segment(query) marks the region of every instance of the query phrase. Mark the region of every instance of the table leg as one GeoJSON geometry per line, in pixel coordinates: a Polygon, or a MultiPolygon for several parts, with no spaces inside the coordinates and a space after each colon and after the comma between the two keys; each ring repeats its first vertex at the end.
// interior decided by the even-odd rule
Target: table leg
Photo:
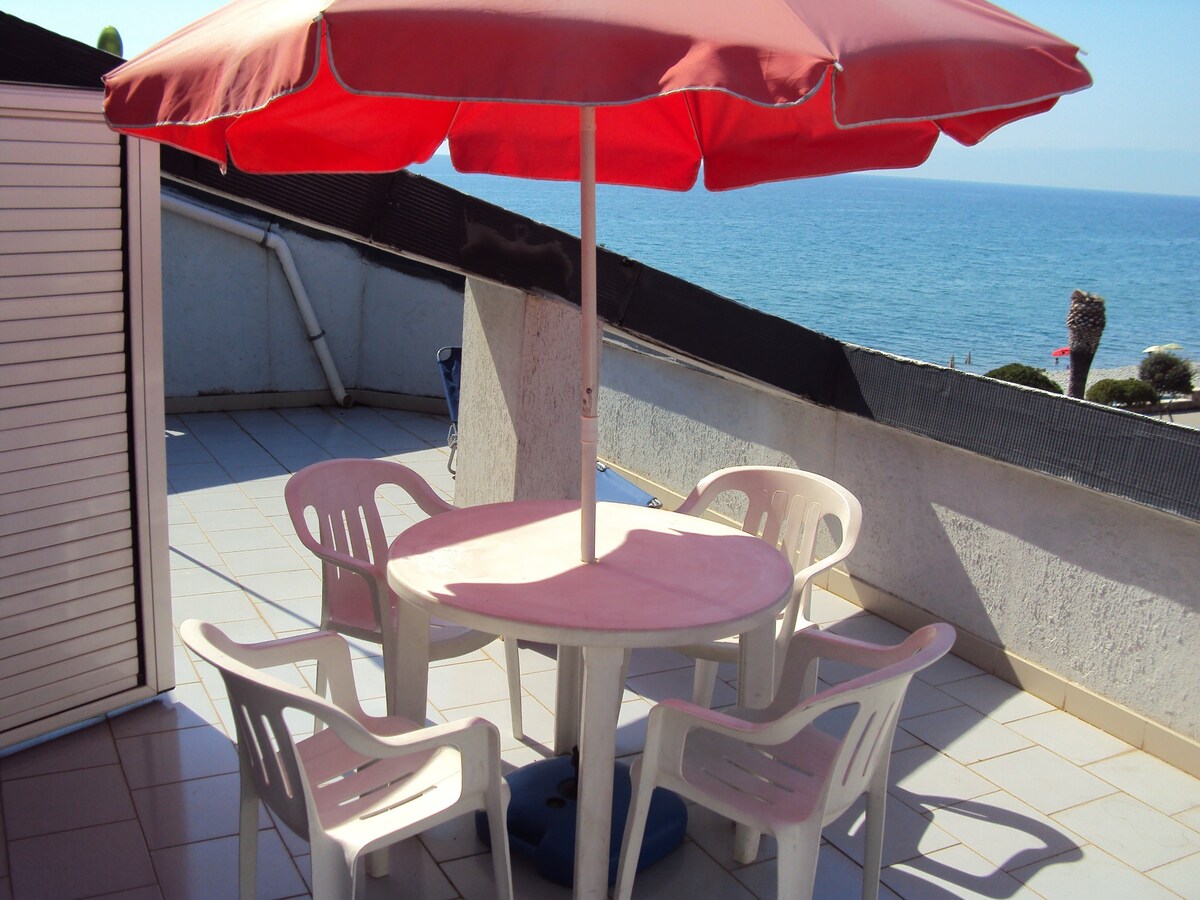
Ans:
{"type": "Polygon", "coordinates": [[[774,620],[764,626],[740,635],[740,645],[738,683],[738,705],[748,708],[764,708],[773,700],[775,673],[775,639],[774,620]]]}
{"type": "Polygon", "coordinates": [[[569,754],[573,748],[579,744],[580,710],[582,687],[582,656],[580,647],[560,646],[558,647],[556,684],[554,749],[556,755],[569,754]]]}
{"type": "MultiPolygon", "coordinates": [[[[403,600],[397,602],[397,628],[394,640],[396,647],[391,672],[385,672],[385,683],[390,679],[392,683],[388,685],[389,713],[402,716],[421,725],[425,724],[428,685],[430,616],[427,612],[403,600]]],[[[385,651],[385,665],[389,662],[385,651]]]]}
{"type": "MultiPolygon", "coordinates": [[[[763,708],[772,701],[775,684],[775,630],[774,621],[770,620],[766,625],[741,635],[740,643],[738,687],[738,705],[748,708],[763,708]]],[[[747,864],[756,860],[760,839],[759,832],[739,824],[735,830],[734,858],[738,863],[747,864]]]]}
{"type": "Polygon", "coordinates": [[[616,730],[623,685],[619,682],[624,663],[624,652],[621,648],[587,647],[583,649],[583,699],[580,732],[580,762],[578,783],[574,883],[574,900],[601,900],[608,896],[608,879],[616,730]]]}

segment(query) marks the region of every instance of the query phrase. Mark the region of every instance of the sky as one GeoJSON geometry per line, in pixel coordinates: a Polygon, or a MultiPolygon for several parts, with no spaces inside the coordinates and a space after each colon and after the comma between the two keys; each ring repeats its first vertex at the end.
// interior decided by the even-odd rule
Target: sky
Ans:
{"type": "MultiPolygon", "coordinates": [[[[1080,46],[1095,83],[1089,90],[1064,97],[1051,112],[1009,125],[970,149],[943,138],[926,164],[907,173],[921,177],[1200,196],[1200,56],[1194,49],[1200,30],[1200,1],[1182,0],[1000,0],[1003,7],[1080,46]]],[[[0,0],[0,10],[93,46],[103,26],[115,25],[123,38],[125,57],[136,55],[167,35],[223,4],[213,0],[0,0]]]]}

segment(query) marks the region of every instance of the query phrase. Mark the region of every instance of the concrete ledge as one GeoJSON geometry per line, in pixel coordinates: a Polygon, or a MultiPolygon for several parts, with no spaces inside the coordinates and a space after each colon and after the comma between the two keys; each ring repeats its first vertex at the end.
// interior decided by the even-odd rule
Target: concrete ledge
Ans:
{"type": "MultiPolygon", "coordinates": [[[[952,653],[989,673],[1195,777],[1200,777],[1200,742],[1153,721],[1133,710],[1074,683],[956,625],[959,635],[952,653]]],[[[833,569],[817,581],[820,586],[893,623],[911,631],[940,619],[909,602],[858,580],[845,571],[833,569]]]]}

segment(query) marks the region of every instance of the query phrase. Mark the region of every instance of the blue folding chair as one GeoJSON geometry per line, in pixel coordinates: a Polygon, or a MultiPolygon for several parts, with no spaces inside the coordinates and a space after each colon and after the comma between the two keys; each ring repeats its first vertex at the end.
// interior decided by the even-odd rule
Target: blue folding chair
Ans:
{"type": "MultiPolygon", "coordinates": [[[[456,456],[458,435],[458,417],[461,371],[462,347],[449,346],[438,349],[436,357],[445,395],[450,421],[447,443],[450,453],[448,468],[452,475],[456,473],[454,466],[456,456]]],[[[598,460],[597,465],[597,499],[601,501],[616,502],[659,508],[663,505],[658,499],[635,485],[598,460]]]]}
{"type": "Polygon", "coordinates": [[[450,454],[448,469],[451,474],[457,473],[454,467],[457,448],[458,433],[457,429],[460,388],[462,347],[442,347],[437,352],[437,363],[442,382],[450,420],[450,424],[447,441],[450,454]]]}

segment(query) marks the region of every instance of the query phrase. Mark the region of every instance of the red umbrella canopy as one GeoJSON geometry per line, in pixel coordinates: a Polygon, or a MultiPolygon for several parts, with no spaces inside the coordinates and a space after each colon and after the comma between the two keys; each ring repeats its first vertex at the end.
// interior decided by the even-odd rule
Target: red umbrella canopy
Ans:
{"type": "Polygon", "coordinates": [[[1061,347],[1053,351],[1049,354],[1053,357],[1064,357],[1070,355],[1070,351],[1069,347],[1061,347]]]}
{"type": "Polygon", "coordinates": [[[424,161],[448,138],[455,168],[464,171],[569,180],[580,179],[578,106],[596,106],[596,181],[680,190],[693,186],[702,162],[706,187],[724,189],[768,181],[860,170],[919,166],[942,132],[969,146],[1007,122],[1050,109],[1060,95],[1089,86],[1091,77],[1077,59],[1078,48],[982,0],[558,0],[235,0],[108,74],[105,114],[118,131],[161,141],[249,172],[380,172],[424,161]]]}
{"type": "Polygon", "coordinates": [[[457,170],[581,182],[581,558],[594,560],[595,488],[599,375],[595,290],[595,182],[684,190],[693,186],[702,164],[707,188],[725,189],[769,181],[870,169],[910,167],[924,162],[941,133],[971,145],[1005,123],[1050,109],[1060,95],[1087,87],[1092,80],[1077,58],[1078,48],[982,0],[514,0],[235,0],[111,72],[106,78],[105,115],[117,131],[157,140],[253,173],[390,172],[429,158],[446,139],[457,170]]]}

